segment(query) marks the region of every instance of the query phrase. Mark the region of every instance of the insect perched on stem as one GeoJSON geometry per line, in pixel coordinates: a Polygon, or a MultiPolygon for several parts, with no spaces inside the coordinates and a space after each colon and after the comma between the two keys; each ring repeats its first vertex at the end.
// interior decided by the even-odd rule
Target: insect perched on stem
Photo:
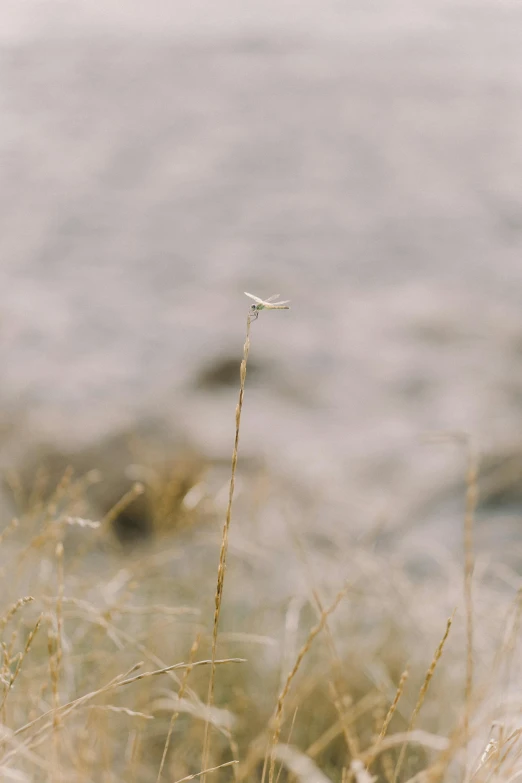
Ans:
{"type": "Polygon", "coordinates": [[[246,296],[250,297],[257,304],[252,304],[250,310],[251,315],[250,316],[252,320],[256,320],[259,316],[259,312],[264,309],[277,309],[281,310],[285,309],[289,309],[288,304],[289,300],[279,302],[275,301],[281,295],[277,294],[273,295],[265,300],[258,297],[247,292],[244,292],[246,296]]]}

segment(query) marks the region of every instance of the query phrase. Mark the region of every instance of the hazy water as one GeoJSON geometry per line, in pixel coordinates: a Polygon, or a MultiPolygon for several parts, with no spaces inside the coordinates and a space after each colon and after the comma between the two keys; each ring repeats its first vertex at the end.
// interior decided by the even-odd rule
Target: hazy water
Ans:
{"type": "Polygon", "coordinates": [[[274,468],[351,498],[366,520],[394,511],[464,467],[456,449],[424,444],[425,432],[464,429],[486,446],[518,441],[522,416],[522,6],[517,2],[431,2],[423,3],[175,3],[42,3],[5,4],[1,13],[0,343],[1,395],[6,444],[48,436],[60,442],[87,442],[150,413],[168,421],[213,455],[230,453],[237,382],[202,390],[201,373],[241,356],[248,290],[266,296],[276,291],[293,301],[290,313],[263,313],[254,326],[242,441],[243,453],[269,454],[274,468]]]}

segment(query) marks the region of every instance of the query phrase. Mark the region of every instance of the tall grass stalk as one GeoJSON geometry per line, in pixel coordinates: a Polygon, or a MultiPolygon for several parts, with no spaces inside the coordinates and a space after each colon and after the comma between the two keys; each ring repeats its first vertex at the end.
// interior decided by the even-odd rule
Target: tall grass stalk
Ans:
{"type": "Polygon", "coordinates": [[[468,462],[466,480],[466,503],[464,523],[464,592],[466,619],[466,671],[465,694],[464,740],[465,750],[465,778],[468,772],[467,748],[469,729],[469,720],[472,709],[473,689],[473,597],[472,590],[474,562],[473,530],[475,513],[478,497],[478,457],[471,443],[468,442],[468,462]]]}
{"type": "MultiPolygon", "coordinates": [[[[209,710],[213,703],[215,682],[217,640],[227,556],[229,532],[230,528],[238,455],[240,427],[244,396],[247,365],[250,347],[250,337],[251,319],[250,314],[247,318],[246,335],[243,352],[243,357],[240,367],[240,391],[235,416],[235,435],[231,467],[231,472],[228,501],[225,522],[223,527],[215,597],[215,605],[212,638],[211,665],[207,701],[209,710]]],[[[204,771],[201,777],[202,783],[205,783],[210,749],[210,724],[208,719],[205,724],[202,760],[202,767],[204,771]]]]}

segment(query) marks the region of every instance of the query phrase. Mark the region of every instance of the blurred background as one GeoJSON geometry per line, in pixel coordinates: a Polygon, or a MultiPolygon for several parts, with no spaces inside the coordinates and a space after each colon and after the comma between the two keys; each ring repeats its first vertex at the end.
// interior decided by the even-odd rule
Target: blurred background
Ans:
{"type": "Polygon", "coordinates": [[[410,501],[464,469],[460,450],[425,444],[429,432],[465,431],[487,450],[516,449],[522,416],[522,151],[522,8],[518,2],[275,2],[51,2],[4,3],[1,8],[1,127],[0,393],[4,468],[41,440],[66,449],[81,449],[118,430],[140,426],[151,417],[210,458],[229,458],[247,304],[244,289],[264,297],[276,292],[293,301],[290,312],[265,313],[253,326],[251,360],[241,445],[243,455],[269,460],[276,472],[354,504],[368,520],[410,501]]]}

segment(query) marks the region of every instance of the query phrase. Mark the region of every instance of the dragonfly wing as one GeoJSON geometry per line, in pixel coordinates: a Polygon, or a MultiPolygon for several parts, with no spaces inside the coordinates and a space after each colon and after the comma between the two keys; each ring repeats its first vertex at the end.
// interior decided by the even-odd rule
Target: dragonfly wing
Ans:
{"type": "Polygon", "coordinates": [[[274,303],[276,307],[277,306],[284,306],[288,305],[291,300],[285,300],[283,301],[274,303]]]}
{"type": "Polygon", "coordinates": [[[280,295],[281,294],[274,294],[266,299],[265,301],[269,303],[272,302],[277,299],[280,295]]]}
{"type": "Polygon", "coordinates": [[[262,304],[263,302],[263,300],[258,297],[247,292],[244,292],[246,296],[250,297],[252,299],[258,303],[258,304],[262,304]]]}

